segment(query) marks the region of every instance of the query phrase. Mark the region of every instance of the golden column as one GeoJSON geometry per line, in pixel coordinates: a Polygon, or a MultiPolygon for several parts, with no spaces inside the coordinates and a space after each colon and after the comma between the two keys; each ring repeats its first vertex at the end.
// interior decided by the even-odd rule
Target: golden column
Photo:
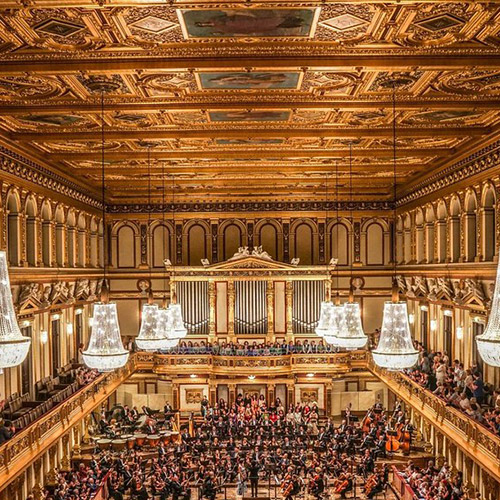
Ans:
{"type": "Polygon", "coordinates": [[[209,280],[208,284],[209,304],[209,342],[214,342],[216,339],[216,286],[215,281],[209,280]]]}
{"type": "Polygon", "coordinates": [[[275,300],[274,293],[274,283],[272,280],[268,280],[267,283],[266,297],[267,309],[267,329],[268,327],[267,336],[267,340],[273,343],[275,339],[274,330],[274,304],[275,300]]]}
{"type": "Polygon", "coordinates": [[[235,288],[233,280],[229,280],[227,288],[228,310],[228,335],[230,341],[234,340],[235,332],[234,328],[235,326],[235,288]]]}

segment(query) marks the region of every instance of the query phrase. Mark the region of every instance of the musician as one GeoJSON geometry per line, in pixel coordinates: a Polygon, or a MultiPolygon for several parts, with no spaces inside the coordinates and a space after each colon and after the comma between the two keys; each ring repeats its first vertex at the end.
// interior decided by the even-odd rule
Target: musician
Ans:
{"type": "Polygon", "coordinates": [[[146,422],[142,429],[147,434],[156,434],[156,427],[153,420],[149,418],[146,421],[146,422]]]}
{"type": "Polygon", "coordinates": [[[202,498],[206,498],[208,500],[215,500],[216,496],[217,490],[214,480],[214,475],[210,472],[206,477],[203,483],[202,489],[201,494],[202,492],[202,498]]]}
{"type": "Polygon", "coordinates": [[[346,499],[346,494],[351,491],[352,491],[353,487],[353,481],[352,474],[346,471],[341,473],[339,477],[334,484],[334,492],[341,495],[340,496],[341,499],[346,499]]]}
{"type": "Polygon", "coordinates": [[[310,490],[313,496],[318,500],[320,499],[323,492],[325,488],[325,482],[324,475],[320,467],[316,467],[315,472],[317,473],[313,477],[310,484],[310,490]]]}
{"type": "Polygon", "coordinates": [[[142,409],[143,414],[149,417],[153,417],[155,412],[150,408],[143,404],[142,409]]]}
{"type": "Polygon", "coordinates": [[[300,493],[301,485],[300,479],[299,479],[298,475],[294,474],[293,474],[291,478],[288,482],[288,487],[284,490],[283,494],[284,496],[284,500],[293,500],[294,497],[300,493]]]}

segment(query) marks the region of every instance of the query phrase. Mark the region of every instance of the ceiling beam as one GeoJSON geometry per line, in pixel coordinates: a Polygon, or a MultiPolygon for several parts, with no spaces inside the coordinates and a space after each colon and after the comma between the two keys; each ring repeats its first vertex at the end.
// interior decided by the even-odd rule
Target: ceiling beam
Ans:
{"type": "MultiPolygon", "coordinates": [[[[216,101],[209,97],[204,100],[191,101],[187,98],[182,100],[164,99],[149,100],[145,99],[139,102],[127,102],[126,98],[115,102],[111,99],[106,103],[107,111],[124,112],[151,112],[156,113],[160,111],[188,111],[204,109],[274,109],[278,108],[295,109],[312,109],[328,111],[335,110],[376,110],[388,108],[392,108],[392,99],[381,100],[359,99],[353,98],[349,100],[326,98],[322,96],[316,96],[312,99],[296,97],[295,99],[287,93],[286,99],[280,100],[273,96],[269,96],[265,99],[257,101],[243,94],[237,102],[232,101],[224,102],[223,97],[216,101]]],[[[469,110],[498,110],[500,106],[500,99],[474,99],[470,96],[464,95],[459,98],[441,99],[424,98],[420,100],[406,100],[399,98],[397,104],[398,110],[419,110],[423,109],[446,110],[452,109],[469,110]]],[[[67,113],[69,108],[74,112],[85,114],[90,113],[101,113],[101,102],[66,101],[37,103],[32,101],[26,104],[17,104],[13,103],[2,105],[2,112],[3,116],[14,115],[26,115],[32,113],[67,113]]]]}
{"type": "MultiPolygon", "coordinates": [[[[227,128],[215,127],[203,129],[181,129],[177,127],[171,129],[151,130],[147,129],[135,130],[105,130],[105,140],[143,140],[141,141],[168,139],[231,138],[244,139],[261,137],[268,138],[326,138],[330,139],[339,138],[390,138],[394,135],[392,127],[359,127],[347,126],[340,128],[335,127],[297,128],[290,127],[278,129],[278,122],[274,128],[236,128],[239,124],[235,122],[226,122],[226,124],[233,124],[233,128],[227,128]]],[[[440,127],[404,128],[398,127],[397,137],[402,138],[465,137],[486,135],[491,133],[491,127],[440,127]]],[[[34,141],[45,143],[64,141],[101,141],[101,130],[94,131],[50,132],[13,132],[9,134],[10,139],[19,142],[30,142],[34,141]]]]}
{"type": "MultiPolygon", "coordinates": [[[[236,159],[247,159],[250,164],[253,159],[265,159],[283,158],[287,161],[294,159],[300,160],[305,158],[346,159],[349,153],[348,148],[334,149],[328,151],[308,150],[304,149],[298,150],[252,150],[246,149],[242,151],[226,151],[222,152],[212,151],[152,151],[151,158],[157,160],[212,159],[218,161],[236,159]]],[[[456,153],[455,148],[426,148],[418,149],[398,148],[398,156],[402,158],[404,156],[415,157],[446,156],[456,153]]],[[[60,153],[46,153],[47,160],[64,161],[101,160],[101,152],[95,152],[81,153],[64,152],[60,153]]],[[[121,152],[111,151],[105,153],[106,160],[148,160],[148,151],[125,151],[121,152]]],[[[355,157],[372,158],[392,158],[394,151],[390,148],[385,149],[356,149],[354,153],[355,157]]],[[[198,168],[196,165],[189,168],[198,168]]]]}
{"type": "Polygon", "coordinates": [[[362,54],[345,53],[341,54],[330,54],[335,49],[309,41],[308,48],[311,55],[306,56],[294,53],[294,45],[289,43],[289,51],[278,56],[266,56],[258,53],[260,46],[256,44],[255,55],[240,54],[221,56],[220,45],[215,43],[207,46],[205,55],[193,57],[176,57],[180,49],[185,49],[185,44],[172,45],[169,52],[165,51],[162,55],[145,57],[129,53],[126,59],[120,56],[94,54],[99,57],[91,58],[83,56],[70,60],[66,58],[56,59],[51,52],[46,58],[35,58],[32,53],[24,59],[9,60],[8,58],[0,59],[0,75],[26,74],[28,62],[30,73],[38,73],[50,75],[68,73],[94,72],[99,73],[136,72],[138,67],[143,71],[179,71],[200,70],[211,71],[248,68],[264,68],[277,70],[305,68],[316,71],[357,70],[361,68],[376,70],[394,70],[411,69],[417,67],[422,70],[462,70],[468,67],[479,69],[500,68],[500,53],[470,54],[458,54],[453,52],[438,54],[431,52],[427,54],[413,54],[402,51],[398,54],[380,53],[367,50],[362,54]],[[325,54],[313,55],[316,50],[325,54]]]}

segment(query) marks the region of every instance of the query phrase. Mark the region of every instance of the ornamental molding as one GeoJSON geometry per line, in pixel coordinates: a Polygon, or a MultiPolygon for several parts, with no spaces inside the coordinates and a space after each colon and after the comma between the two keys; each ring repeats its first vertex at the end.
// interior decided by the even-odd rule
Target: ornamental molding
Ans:
{"type": "Polygon", "coordinates": [[[116,214],[168,212],[173,211],[187,213],[193,212],[202,213],[218,212],[222,213],[231,212],[304,212],[317,211],[321,212],[330,211],[361,211],[359,210],[388,211],[393,210],[393,203],[385,201],[361,201],[353,202],[343,201],[339,202],[305,201],[300,201],[296,202],[211,202],[163,204],[113,204],[107,206],[106,212],[116,214]]]}
{"type": "Polygon", "coordinates": [[[401,207],[418,199],[436,192],[447,187],[495,167],[500,163],[500,140],[499,140],[475,152],[463,159],[451,165],[414,186],[411,192],[398,199],[397,206],[401,207]]]}
{"type": "Polygon", "coordinates": [[[103,208],[101,202],[88,192],[84,190],[78,185],[72,182],[31,160],[0,145],[0,170],[4,172],[32,183],[38,186],[52,191],[58,194],[63,195],[95,208],[99,209],[103,208]]]}

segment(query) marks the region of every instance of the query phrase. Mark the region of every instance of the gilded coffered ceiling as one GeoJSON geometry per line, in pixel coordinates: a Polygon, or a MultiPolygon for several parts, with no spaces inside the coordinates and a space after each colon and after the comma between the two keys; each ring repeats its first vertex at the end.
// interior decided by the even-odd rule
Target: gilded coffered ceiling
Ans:
{"type": "MultiPolygon", "coordinates": [[[[497,139],[500,120],[500,1],[371,1],[207,2],[127,0],[2,0],[0,12],[0,141],[89,189],[99,192],[101,160],[101,97],[104,96],[105,158],[110,203],[139,203],[147,194],[147,163],[150,156],[155,199],[162,198],[162,172],[175,175],[179,198],[186,201],[323,200],[326,179],[334,192],[336,167],[340,175],[340,197],[348,197],[349,152],[352,148],[354,197],[360,200],[387,200],[392,196],[393,97],[396,103],[398,192],[403,195],[471,152],[497,139]]],[[[173,184],[167,179],[167,195],[173,184]]]]}

